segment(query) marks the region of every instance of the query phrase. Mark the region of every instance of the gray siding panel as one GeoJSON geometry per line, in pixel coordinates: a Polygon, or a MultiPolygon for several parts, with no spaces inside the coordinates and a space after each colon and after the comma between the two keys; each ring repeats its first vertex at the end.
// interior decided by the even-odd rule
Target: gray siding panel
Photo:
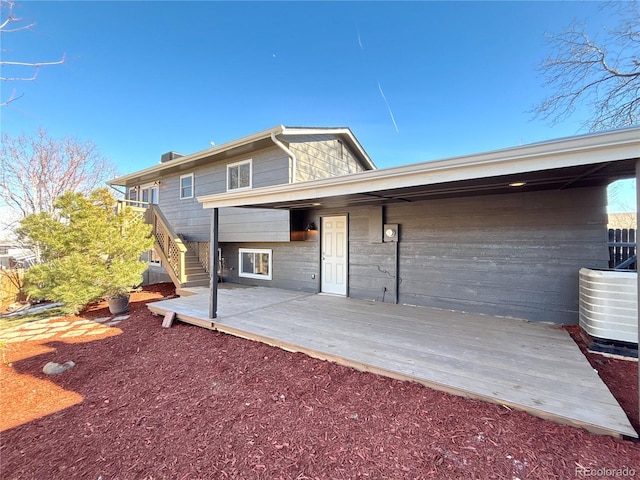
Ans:
{"type": "Polygon", "coordinates": [[[319,263],[317,242],[307,242],[273,243],[225,243],[221,245],[224,261],[223,280],[236,283],[312,292],[317,292],[319,288],[319,263]],[[238,256],[239,248],[265,248],[272,249],[272,281],[241,277],[238,275],[239,261],[238,256]],[[315,280],[311,276],[315,274],[315,280]]]}
{"type": "MultiPolygon", "coordinates": [[[[606,240],[606,188],[594,188],[472,197],[387,205],[384,209],[383,222],[400,224],[399,262],[400,274],[399,302],[404,303],[556,323],[576,324],[578,307],[578,272],[581,267],[606,268],[608,260],[606,240]]],[[[315,240],[284,243],[227,243],[222,246],[225,259],[225,280],[255,285],[262,285],[306,291],[319,291],[319,243],[315,240]],[[263,281],[238,277],[238,247],[273,248],[273,281],[263,281]]],[[[308,219],[320,225],[319,216],[349,214],[349,293],[351,297],[390,302],[394,300],[395,276],[395,245],[383,242],[370,228],[381,223],[379,208],[357,207],[339,211],[319,210],[309,212],[308,219]]]]}
{"type": "MultiPolygon", "coordinates": [[[[245,156],[234,157],[225,161],[162,178],[159,191],[159,207],[176,232],[193,241],[209,241],[211,211],[203,209],[196,196],[226,192],[227,165],[245,160],[252,159],[252,179],[253,187],[269,186],[288,182],[289,160],[279,148],[274,146],[245,156]],[[194,173],[195,197],[190,199],[179,199],[179,185],[180,175],[194,173]]],[[[290,230],[288,213],[264,210],[230,209],[220,210],[220,241],[256,241],[261,242],[288,241],[290,237],[290,230]]]]}
{"type": "MultiPolygon", "coordinates": [[[[400,223],[400,277],[399,302],[558,323],[576,323],[578,307],[578,272],[581,267],[606,268],[608,257],[606,242],[606,191],[603,187],[551,192],[539,192],[464,198],[389,205],[385,210],[385,223],[400,223]]],[[[392,301],[395,275],[394,244],[370,243],[366,209],[355,209],[350,212],[350,296],[392,301]]]]}
{"type": "Polygon", "coordinates": [[[232,208],[223,208],[219,210],[219,242],[288,242],[290,238],[290,216],[288,211],[283,211],[253,208],[232,208]]]}
{"type": "Polygon", "coordinates": [[[297,143],[291,143],[288,148],[296,155],[297,161],[297,181],[304,181],[327,178],[334,176],[338,176],[363,171],[364,169],[350,150],[346,144],[343,144],[336,139],[332,140],[297,143]]]}
{"type": "MultiPolygon", "coordinates": [[[[186,235],[190,240],[207,241],[209,237],[209,228],[211,215],[210,211],[204,211],[201,204],[195,198],[185,199],[179,199],[179,174],[174,176],[166,177],[161,180],[159,195],[159,208],[177,233],[186,235]]],[[[195,195],[199,195],[202,188],[201,180],[204,172],[200,171],[196,171],[194,177],[195,195]]],[[[186,174],[192,172],[183,172],[186,174]]]]}
{"type": "Polygon", "coordinates": [[[290,160],[281,149],[277,148],[264,150],[257,153],[252,156],[253,180],[253,188],[256,188],[289,183],[289,168],[290,160]]]}

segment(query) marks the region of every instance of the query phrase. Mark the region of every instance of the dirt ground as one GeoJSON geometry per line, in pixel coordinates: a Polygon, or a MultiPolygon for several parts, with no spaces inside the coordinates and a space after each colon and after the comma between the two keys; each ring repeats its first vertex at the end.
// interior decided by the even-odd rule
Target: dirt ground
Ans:
{"type": "MultiPolygon", "coordinates": [[[[393,478],[544,479],[640,477],[640,443],[592,434],[577,428],[553,423],[498,405],[453,396],[414,384],[377,376],[257,343],[179,323],[168,329],[161,328],[162,318],[151,316],[144,304],[174,294],[172,285],[160,284],[133,295],[130,316],[118,322],[105,321],[109,314],[104,304],[97,305],[79,317],[63,319],[77,321],[48,330],[45,338],[8,342],[5,362],[0,367],[0,479],[312,479],[393,478]],[[41,370],[48,361],[61,363],[72,359],[77,367],[57,376],[45,376],[41,370]]],[[[590,360],[638,428],[637,363],[588,354],[590,360]]],[[[579,340],[579,331],[569,328],[570,332],[579,340]]]]}

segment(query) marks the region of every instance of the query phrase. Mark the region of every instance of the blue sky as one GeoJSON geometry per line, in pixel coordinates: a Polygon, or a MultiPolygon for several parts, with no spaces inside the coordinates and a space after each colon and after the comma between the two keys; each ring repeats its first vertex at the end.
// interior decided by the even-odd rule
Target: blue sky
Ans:
{"type": "Polygon", "coordinates": [[[162,153],[172,150],[188,154],[280,124],[291,126],[349,126],[379,168],[481,152],[578,134],[587,112],[579,111],[569,120],[552,127],[528,112],[546,95],[536,67],[549,51],[543,34],[560,32],[574,20],[585,21],[595,34],[609,22],[597,2],[76,2],[26,2],[17,5],[16,14],[37,24],[32,30],[3,35],[4,58],[32,61],[55,60],[66,54],[65,64],[43,68],[36,81],[2,86],[5,99],[13,86],[25,96],[0,110],[2,130],[13,135],[45,127],[53,137],[71,135],[94,142],[123,174],[157,164],[162,153]]]}

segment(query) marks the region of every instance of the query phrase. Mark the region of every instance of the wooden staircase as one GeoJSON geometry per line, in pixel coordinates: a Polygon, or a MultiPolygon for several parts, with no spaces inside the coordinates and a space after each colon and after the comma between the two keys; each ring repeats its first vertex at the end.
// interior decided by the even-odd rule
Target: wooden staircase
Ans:
{"type": "Polygon", "coordinates": [[[210,282],[210,276],[207,270],[202,265],[196,253],[191,250],[188,247],[185,256],[185,281],[180,283],[180,285],[176,284],[176,287],[208,286],[210,282]]]}
{"type": "Polygon", "coordinates": [[[152,225],[152,233],[155,239],[155,249],[173,282],[179,288],[202,286],[208,286],[210,282],[210,276],[208,270],[208,255],[202,253],[207,251],[194,242],[187,242],[173,230],[170,224],[156,205],[150,205],[145,214],[147,222],[152,225]]]}

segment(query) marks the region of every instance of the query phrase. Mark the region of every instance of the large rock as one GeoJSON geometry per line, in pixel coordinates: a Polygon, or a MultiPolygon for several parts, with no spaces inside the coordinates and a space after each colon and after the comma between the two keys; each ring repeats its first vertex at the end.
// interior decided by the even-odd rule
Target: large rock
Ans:
{"type": "Polygon", "coordinates": [[[43,368],[43,373],[50,375],[59,374],[64,372],[74,367],[75,363],[72,361],[68,361],[62,364],[52,362],[48,362],[43,368]]]}

